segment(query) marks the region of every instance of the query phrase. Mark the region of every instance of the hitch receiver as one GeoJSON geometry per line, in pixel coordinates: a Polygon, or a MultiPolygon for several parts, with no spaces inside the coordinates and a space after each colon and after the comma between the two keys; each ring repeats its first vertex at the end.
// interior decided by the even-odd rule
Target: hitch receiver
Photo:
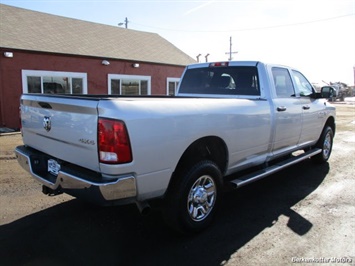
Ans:
{"type": "Polygon", "coordinates": [[[63,193],[60,188],[58,188],[55,190],[54,190],[43,185],[42,186],[42,193],[44,193],[46,195],[50,196],[54,196],[59,195],[63,193]]]}

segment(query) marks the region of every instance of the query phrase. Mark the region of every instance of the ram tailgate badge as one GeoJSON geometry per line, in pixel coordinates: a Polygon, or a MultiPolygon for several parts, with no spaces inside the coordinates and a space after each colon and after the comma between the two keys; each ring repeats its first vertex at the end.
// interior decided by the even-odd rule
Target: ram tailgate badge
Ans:
{"type": "Polygon", "coordinates": [[[49,116],[45,116],[43,122],[43,126],[44,128],[48,133],[51,129],[51,118],[49,116]]]}

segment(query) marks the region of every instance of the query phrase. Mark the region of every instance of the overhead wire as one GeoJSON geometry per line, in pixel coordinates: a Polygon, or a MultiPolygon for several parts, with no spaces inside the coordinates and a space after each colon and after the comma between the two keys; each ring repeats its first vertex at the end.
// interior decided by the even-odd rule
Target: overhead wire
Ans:
{"type": "Polygon", "coordinates": [[[136,25],[144,27],[149,28],[167,31],[184,32],[192,32],[190,33],[197,32],[205,33],[232,32],[253,31],[257,30],[270,29],[276,28],[289,27],[303,25],[322,22],[327,21],[334,20],[346,17],[353,16],[355,17],[355,13],[350,13],[352,14],[338,15],[340,16],[331,17],[315,20],[300,22],[277,25],[274,25],[261,27],[245,28],[238,29],[218,30],[197,30],[175,29],[171,29],[152,26],[137,23],[133,21],[130,21],[130,23],[136,25]]]}

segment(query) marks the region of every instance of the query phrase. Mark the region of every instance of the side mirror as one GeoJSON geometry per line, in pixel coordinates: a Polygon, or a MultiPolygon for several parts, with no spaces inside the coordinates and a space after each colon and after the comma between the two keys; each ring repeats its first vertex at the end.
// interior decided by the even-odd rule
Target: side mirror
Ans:
{"type": "Polygon", "coordinates": [[[321,94],[320,92],[321,98],[326,98],[328,99],[334,97],[334,89],[332,87],[328,86],[325,86],[321,88],[321,94]]]}

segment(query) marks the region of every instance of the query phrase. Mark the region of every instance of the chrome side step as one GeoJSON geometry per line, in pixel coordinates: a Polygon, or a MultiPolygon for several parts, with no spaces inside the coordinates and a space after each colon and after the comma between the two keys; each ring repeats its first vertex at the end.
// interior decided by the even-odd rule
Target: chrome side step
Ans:
{"type": "Polygon", "coordinates": [[[322,150],[318,148],[316,148],[301,154],[297,156],[293,157],[281,162],[275,164],[271,166],[255,172],[242,176],[236,179],[230,181],[235,188],[238,188],[246,185],[250,183],[254,182],[267,176],[277,172],[292,165],[309,158],[322,152],[322,150]]]}

